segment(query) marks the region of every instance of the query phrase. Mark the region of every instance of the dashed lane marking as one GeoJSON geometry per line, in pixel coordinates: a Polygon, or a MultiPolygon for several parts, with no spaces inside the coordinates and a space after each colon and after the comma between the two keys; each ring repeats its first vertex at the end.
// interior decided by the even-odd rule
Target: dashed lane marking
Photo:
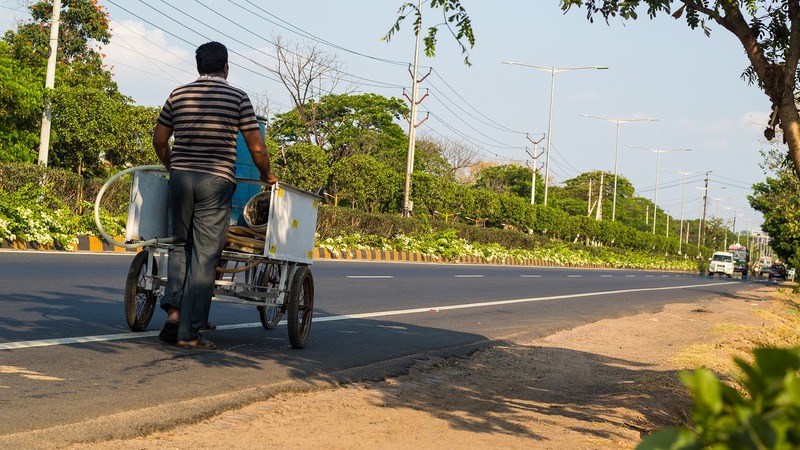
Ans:
{"type": "MultiPolygon", "coordinates": [[[[736,282],[729,281],[723,282],[649,288],[642,288],[580,293],[528,298],[513,299],[439,306],[429,306],[418,308],[372,312],[356,314],[318,317],[313,318],[315,323],[391,316],[437,312],[452,310],[547,301],[615,295],[643,292],[665,291],[698,288],[731,284],[736,282]]],[[[92,343],[155,337],[159,334],[160,330],[147,332],[132,332],[106,335],[73,337],[69,338],[49,339],[0,343],[0,350],[10,350],[73,344],[92,343]]],[[[263,327],[260,322],[251,323],[224,325],[218,325],[217,331],[263,327]]],[[[287,320],[282,320],[278,325],[285,325],[287,320]]]]}
{"type": "Polygon", "coordinates": [[[393,276],[380,276],[356,275],[352,275],[350,276],[346,276],[346,278],[353,279],[392,279],[395,277],[393,276]]]}

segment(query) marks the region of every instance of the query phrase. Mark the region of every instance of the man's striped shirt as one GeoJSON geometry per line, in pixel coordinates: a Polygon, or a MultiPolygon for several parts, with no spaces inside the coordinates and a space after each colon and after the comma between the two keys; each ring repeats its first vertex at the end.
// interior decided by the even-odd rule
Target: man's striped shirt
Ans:
{"type": "Polygon", "coordinates": [[[161,111],[157,122],[174,130],[174,139],[170,159],[170,170],[184,170],[207,173],[223,177],[235,183],[236,142],[239,131],[259,130],[259,126],[251,102],[245,92],[229,85],[222,78],[205,76],[193,82],[174,89],[161,111]]]}

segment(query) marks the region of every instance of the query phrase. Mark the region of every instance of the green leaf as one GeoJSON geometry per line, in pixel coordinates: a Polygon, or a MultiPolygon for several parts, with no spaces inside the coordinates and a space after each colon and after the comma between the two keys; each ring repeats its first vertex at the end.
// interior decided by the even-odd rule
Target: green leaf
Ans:
{"type": "Polygon", "coordinates": [[[673,428],[665,428],[645,437],[642,441],[636,448],[636,450],[694,450],[701,449],[704,447],[695,434],[688,430],[673,428]]]}

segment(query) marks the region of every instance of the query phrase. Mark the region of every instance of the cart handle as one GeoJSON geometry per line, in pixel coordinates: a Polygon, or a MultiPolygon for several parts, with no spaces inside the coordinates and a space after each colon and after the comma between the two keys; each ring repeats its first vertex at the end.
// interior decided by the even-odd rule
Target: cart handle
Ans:
{"type": "Polygon", "coordinates": [[[108,242],[123,248],[133,249],[153,244],[166,243],[172,243],[173,237],[163,238],[157,238],[135,243],[123,243],[115,241],[113,237],[108,234],[104,229],[101,223],[99,215],[100,202],[107,188],[120,177],[126,174],[138,171],[150,170],[153,171],[166,171],[165,165],[143,165],[129,168],[121,171],[114,175],[106,181],[99,191],[95,200],[94,209],[94,215],[95,223],[102,237],[108,242]]]}

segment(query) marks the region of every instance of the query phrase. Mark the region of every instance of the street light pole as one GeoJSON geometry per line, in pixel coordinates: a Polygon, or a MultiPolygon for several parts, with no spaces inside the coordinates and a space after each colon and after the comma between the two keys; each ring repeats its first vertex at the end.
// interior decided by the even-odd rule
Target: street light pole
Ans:
{"type": "Polygon", "coordinates": [[[656,149],[644,147],[636,146],[631,146],[631,147],[643,149],[653,152],[657,154],[656,176],[655,183],[654,205],[653,224],[652,234],[656,234],[657,203],[658,201],[658,183],[659,173],[660,155],[661,153],[683,151],[692,151],[688,148],[674,149],[656,149]]]}
{"type": "MultiPolygon", "coordinates": [[[[685,190],[686,184],[686,176],[692,173],[690,172],[673,171],[668,169],[663,169],[665,170],[679,174],[683,176],[682,189],[681,212],[680,227],[679,242],[679,246],[678,255],[682,254],[683,227],[684,219],[685,190]]],[[[687,241],[688,244],[688,238],[687,241]]]]}
{"type": "Polygon", "coordinates": [[[503,61],[502,64],[516,65],[533,68],[551,72],[551,87],[548,126],[547,138],[546,159],[544,186],[544,201],[543,203],[546,207],[548,200],[549,179],[550,169],[551,142],[552,140],[552,121],[554,101],[555,77],[556,73],[564,71],[592,69],[603,70],[609,68],[605,66],[566,67],[548,67],[528,64],[510,61],[503,61]]]}
{"type": "Polygon", "coordinates": [[[614,182],[612,208],[612,222],[615,222],[615,217],[617,193],[618,167],[619,146],[620,124],[625,123],[639,121],[656,121],[659,119],[652,118],[630,119],[620,119],[618,118],[614,119],[584,114],[580,114],[580,116],[598,119],[616,123],[616,138],[615,151],[614,174],[614,182]]]}

